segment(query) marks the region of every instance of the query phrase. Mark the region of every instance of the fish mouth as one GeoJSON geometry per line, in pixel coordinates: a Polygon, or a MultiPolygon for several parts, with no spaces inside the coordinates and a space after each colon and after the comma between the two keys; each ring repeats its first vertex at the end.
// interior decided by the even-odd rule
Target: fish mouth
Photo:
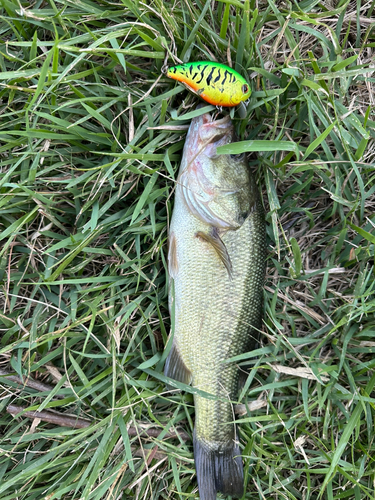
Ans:
{"type": "Polygon", "coordinates": [[[194,118],[191,123],[190,129],[193,131],[191,139],[192,139],[191,150],[199,153],[204,152],[205,155],[211,157],[216,156],[216,147],[233,142],[234,138],[234,128],[229,115],[215,121],[209,113],[204,114],[194,118]]]}
{"type": "Polygon", "coordinates": [[[189,168],[201,155],[213,159],[218,156],[216,151],[218,146],[229,144],[235,140],[234,128],[231,120],[229,116],[216,120],[209,113],[205,113],[192,119],[185,142],[184,151],[183,156],[186,162],[184,168],[189,168]]]}

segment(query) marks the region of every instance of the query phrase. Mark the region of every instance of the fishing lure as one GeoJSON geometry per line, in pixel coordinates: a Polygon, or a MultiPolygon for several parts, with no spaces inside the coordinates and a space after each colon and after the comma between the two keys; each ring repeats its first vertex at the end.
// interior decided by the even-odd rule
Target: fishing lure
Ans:
{"type": "Polygon", "coordinates": [[[168,68],[166,75],[171,78],[180,82],[192,91],[209,103],[216,106],[233,107],[248,99],[251,93],[250,87],[246,80],[237,72],[224,64],[208,61],[210,62],[196,62],[186,63],[168,68]]]}

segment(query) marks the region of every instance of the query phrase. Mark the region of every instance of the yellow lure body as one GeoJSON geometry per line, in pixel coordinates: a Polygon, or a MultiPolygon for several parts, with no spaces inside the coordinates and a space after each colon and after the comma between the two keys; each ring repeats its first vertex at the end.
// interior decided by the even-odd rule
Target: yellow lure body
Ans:
{"type": "Polygon", "coordinates": [[[226,107],[232,107],[236,106],[250,97],[251,91],[249,84],[246,81],[238,72],[223,64],[209,61],[210,62],[195,62],[182,64],[168,68],[166,75],[169,77],[182,83],[190,90],[212,105],[226,107]]]}

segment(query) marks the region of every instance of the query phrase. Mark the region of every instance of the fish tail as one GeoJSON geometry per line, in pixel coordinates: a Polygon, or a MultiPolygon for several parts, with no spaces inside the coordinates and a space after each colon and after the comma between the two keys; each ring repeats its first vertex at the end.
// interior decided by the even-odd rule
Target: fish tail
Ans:
{"type": "Polygon", "coordinates": [[[219,491],[226,495],[238,498],[243,496],[244,491],[243,486],[244,479],[243,474],[243,467],[240,450],[238,444],[234,439],[218,446],[210,447],[208,443],[198,438],[194,430],[194,454],[197,476],[200,498],[200,500],[216,500],[216,493],[219,491]]]}

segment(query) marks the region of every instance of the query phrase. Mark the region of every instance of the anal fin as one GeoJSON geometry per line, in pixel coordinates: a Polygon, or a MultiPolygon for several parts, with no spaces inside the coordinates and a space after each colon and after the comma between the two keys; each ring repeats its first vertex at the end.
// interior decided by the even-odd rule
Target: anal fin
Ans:
{"type": "Polygon", "coordinates": [[[192,379],[192,375],[190,371],[186,366],[183,361],[174,342],[165,363],[164,371],[164,375],[175,380],[186,384],[190,384],[192,379]]]}

